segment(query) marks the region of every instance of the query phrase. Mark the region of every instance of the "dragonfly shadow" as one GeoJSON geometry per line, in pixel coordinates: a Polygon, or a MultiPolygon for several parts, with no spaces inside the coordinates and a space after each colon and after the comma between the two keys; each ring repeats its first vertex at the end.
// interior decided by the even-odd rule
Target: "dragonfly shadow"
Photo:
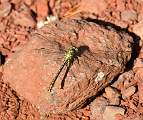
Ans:
{"type": "Polygon", "coordinates": [[[67,67],[67,68],[63,78],[61,82],[61,89],[63,89],[65,81],[66,78],[71,66],[67,67]]]}
{"type": "Polygon", "coordinates": [[[76,56],[77,58],[81,56],[85,51],[89,51],[89,47],[85,45],[78,47],[78,52],[76,56]]]}
{"type": "Polygon", "coordinates": [[[74,57],[76,58],[74,59],[73,60],[69,66],[70,67],[67,67],[66,71],[63,78],[61,82],[61,89],[65,88],[64,87],[65,80],[71,67],[72,67],[74,61],[79,59],[77,58],[82,56],[81,55],[86,51],[89,51],[89,47],[84,45],[85,46],[82,46],[78,47],[78,51],[76,55],[74,57]]]}

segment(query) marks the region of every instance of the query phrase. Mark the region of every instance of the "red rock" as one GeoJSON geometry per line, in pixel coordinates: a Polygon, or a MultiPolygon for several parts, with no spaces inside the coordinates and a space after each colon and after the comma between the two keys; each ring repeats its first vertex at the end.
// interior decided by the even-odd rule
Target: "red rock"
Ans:
{"type": "Polygon", "coordinates": [[[53,8],[55,5],[55,0],[50,0],[49,3],[50,8],[53,8]]]}
{"type": "Polygon", "coordinates": [[[5,3],[11,1],[9,0],[1,0],[1,3],[5,3]]]}
{"type": "MultiPolygon", "coordinates": [[[[0,23],[0,31],[3,32],[5,31],[6,27],[7,26],[2,23],[0,23]]],[[[1,37],[1,39],[2,39],[2,38],[1,37]]],[[[0,39],[0,41],[1,41],[1,40],[0,39]]]]}
{"type": "Polygon", "coordinates": [[[124,115],[125,114],[125,110],[123,108],[114,106],[107,106],[103,114],[103,119],[106,120],[115,120],[116,119],[116,115],[119,114],[124,115]]]}
{"type": "Polygon", "coordinates": [[[141,63],[142,63],[143,55],[143,47],[142,47],[139,54],[140,62],[141,63]]]}
{"type": "Polygon", "coordinates": [[[82,0],[86,2],[80,3],[83,4],[83,10],[84,10],[91,13],[100,14],[105,10],[108,6],[107,2],[104,0],[100,0],[100,2],[97,0],[89,0],[91,1],[87,0],[82,0]]]}
{"type": "Polygon", "coordinates": [[[116,96],[116,94],[119,94],[117,96],[120,96],[119,92],[114,88],[112,87],[106,87],[105,89],[105,93],[107,98],[111,98],[116,96]]]}
{"type": "Polygon", "coordinates": [[[141,113],[143,113],[143,106],[140,104],[138,107],[138,111],[141,113]]]}
{"type": "Polygon", "coordinates": [[[112,13],[112,17],[116,19],[116,20],[120,20],[120,14],[122,14],[118,11],[113,11],[112,13]]]}
{"type": "Polygon", "coordinates": [[[139,22],[143,21],[143,13],[141,13],[143,12],[139,13],[138,18],[138,22],[139,22]]]}
{"type": "MultiPolygon", "coordinates": [[[[31,108],[30,110],[30,106],[32,109],[32,105],[29,104],[29,107],[27,103],[26,105],[27,102],[23,99],[22,101],[20,98],[8,85],[9,84],[4,83],[1,79],[0,81],[0,119],[3,120],[14,120],[16,118],[20,120],[24,120],[24,115],[26,115],[25,118],[26,118],[25,120],[28,118],[32,120],[32,119],[37,120],[35,117],[39,118],[38,117],[38,113],[39,112],[34,112],[34,109],[36,111],[36,109],[33,108],[33,111],[31,108]],[[26,104],[25,106],[23,105],[26,104]]],[[[0,73],[0,78],[1,76],[1,71],[0,73]]]]}
{"type": "MultiPolygon", "coordinates": [[[[112,84],[112,86],[121,90],[124,89],[124,87],[127,87],[127,86],[125,86],[124,82],[125,83],[125,81],[131,81],[134,78],[134,72],[131,70],[127,72],[125,72],[119,76],[119,78],[112,84]]],[[[129,87],[129,86],[128,86],[129,87]]]]}
{"type": "Polygon", "coordinates": [[[123,115],[119,114],[116,114],[115,116],[115,120],[123,120],[124,119],[123,115]]]}
{"type": "Polygon", "coordinates": [[[117,4],[116,2],[117,6],[117,10],[122,11],[126,10],[125,9],[125,1],[123,0],[116,0],[117,4]]]}
{"type": "Polygon", "coordinates": [[[138,109],[136,105],[131,101],[129,101],[129,107],[135,111],[137,112],[137,108],[138,109]]]}
{"type": "Polygon", "coordinates": [[[117,18],[114,23],[119,26],[123,28],[127,28],[128,27],[128,23],[120,20],[121,19],[118,20],[117,18]]]}
{"type": "Polygon", "coordinates": [[[115,3],[117,1],[115,0],[108,0],[107,3],[110,4],[115,3]]]}
{"type": "MultiPolygon", "coordinates": [[[[138,73],[141,74],[142,71],[143,69],[143,60],[142,59],[143,56],[142,55],[140,55],[140,58],[137,58],[135,62],[135,65],[134,65],[133,70],[137,75],[138,73]],[[137,73],[136,72],[137,72],[137,73]]],[[[142,53],[141,53],[142,54],[142,53]]]]}
{"type": "Polygon", "coordinates": [[[90,22],[79,20],[64,20],[55,22],[41,29],[30,38],[31,39],[25,46],[22,50],[16,52],[8,58],[5,65],[3,78],[5,82],[9,82],[12,87],[22,96],[29,100],[32,104],[36,106],[42,114],[49,113],[61,113],[78,109],[85,105],[85,101],[86,101],[95,95],[113,80],[114,77],[123,72],[125,65],[131,56],[131,48],[127,47],[133,42],[132,37],[127,34],[123,32],[119,33],[113,29],[107,29],[97,24],[90,22]],[[65,73],[65,68],[61,73],[56,82],[51,92],[48,91],[48,88],[53,78],[63,63],[64,51],[71,47],[71,43],[75,45],[82,52],[79,58],[79,65],[76,59],[68,73],[64,83],[63,89],[60,89],[63,76],[65,73]],[[44,35],[44,37],[39,35],[44,35]]]}
{"type": "Polygon", "coordinates": [[[48,6],[48,0],[37,0],[36,3],[36,7],[38,19],[40,19],[44,18],[48,16],[49,9],[48,6]]]}
{"type": "Polygon", "coordinates": [[[134,0],[140,4],[142,4],[143,2],[143,0],[134,0]]]}
{"type": "Polygon", "coordinates": [[[11,3],[15,4],[19,4],[22,0],[11,0],[11,3]]]}
{"type": "Polygon", "coordinates": [[[122,95],[122,98],[125,99],[133,95],[136,91],[136,87],[132,86],[128,88],[121,91],[122,95]]]}
{"type": "Polygon", "coordinates": [[[24,1],[27,5],[31,6],[29,5],[33,5],[31,4],[34,3],[34,0],[26,0],[24,1]]]}
{"type": "Polygon", "coordinates": [[[66,2],[61,3],[61,7],[60,14],[62,16],[72,7],[71,4],[72,3],[69,3],[68,1],[66,2]]]}
{"type": "Polygon", "coordinates": [[[143,20],[133,26],[133,32],[136,33],[140,38],[141,36],[142,41],[143,39],[143,20]]]}
{"type": "Polygon", "coordinates": [[[125,80],[124,83],[124,89],[130,87],[130,83],[131,83],[129,79],[127,80],[125,80]]]}
{"type": "Polygon", "coordinates": [[[11,7],[12,7],[10,3],[6,2],[1,4],[0,5],[0,17],[4,17],[8,16],[11,11],[11,7]]]}
{"type": "Polygon", "coordinates": [[[105,90],[106,97],[110,102],[111,105],[119,105],[120,104],[120,100],[121,94],[120,95],[119,91],[116,91],[118,90],[112,87],[106,87],[105,90]]]}
{"type": "Polygon", "coordinates": [[[102,120],[103,118],[103,114],[107,105],[109,105],[109,101],[103,97],[97,97],[90,105],[91,114],[91,118],[93,119],[97,119],[98,117],[98,120],[102,120]]]}
{"type": "Polygon", "coordinates": [[[139,102],[142,103],[143,103],[143,93],[142,95],[143,87],[143,77],[142,72],[138,73],[140,72],[136,73],[136,77],[135,75],[136,79],[138,79],[139,83],[138,83],[139,97],[139,102]]]}
{"type": "Polygon", "coordinates": [[[133,21],[137,20],[137,16],[138,18],[137,13],[137,12],[133,10],[128,10],[121,12],[121,19],[124,21],[129,21],[127,22],[132,21],[133,21]]]}
{"type": "Polygon", "coordinates": [[[84,116],[88,116],[87,117],[91,115],[91,111],[87,110],[84,110],[82,111],[84,116]]]}
{"type": "Polygon", "coordinates": [[[100,2],[97,0],[89,0],[91,1],[87,0],[83,0],[79,3],[79,7],[77,8],[73,8],[73,10],[69,10],[65,15],[78,13],[79,12],[87,12],[97,14],[101,14],[108,6],[107,2],[104,0],[100,0],[100,2]]]}
{"type": "Polygon", "coordinates": [[[30,7],[30,8],[33,12],[37,13],[36,2],[34,2],[30,7]]]}
{"type": "Polygon", "coordinates": [[[29,27],[32,27],[33,28],[36,24],[35,20],[33,18],[30,13],[31,12],[19,12],[15,11],[14,14],[13,19],[14,17],[14,22],[17,26],[18,25],[29,27]]]}

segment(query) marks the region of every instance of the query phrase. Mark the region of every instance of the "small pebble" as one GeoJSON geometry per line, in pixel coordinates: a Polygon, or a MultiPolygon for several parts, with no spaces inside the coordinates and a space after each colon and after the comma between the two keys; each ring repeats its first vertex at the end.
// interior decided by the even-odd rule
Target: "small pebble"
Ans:
{"type": "Polygon", "coordinates": [[[134,86],[132,86],[126,89],[121,91],[122,95],[122,98],[125,99],[133,95],[136,91],[136,87],[134,86]]]}
{"type": "Polygon", "coordinates": [[[122,11],[126,10],[125,9],[125,1],[123,0],[116,0],[117,4],[117,10],[122,11]]]}
{"type": "Polygon", "coordinates": [[[31,4],[35,1],[33,0],[26,0],[24,1],[27,5],[31,6],[29,5],[33,5],[31,4]]]}
{"type": "Polygon", "coordinates": [[[37,22],[37,28],[41,28],[49,24],[50,23],[54,22],[54,21],[58,20],[58,17],[54,16],[47,16],[45,21],[43,20],[39,20],[41,21],[37,22]]]}
{"type": "Polygon", "coordinates": [[[123,28],[127,28],[128,27],[128,23],[117,19],[116,18],[115,23],[116,25],[122,27],[123,28]]]}
{"type": "Polygon", "coordinates": [[[11,0],[11,4],[12,3],[16,5],[20,3],[22,1],[20,0],[11,0]]]}
{"type": "Polygon", "coordinates": [[[122,107],[112,106],[106,106],[106,108],[103,114],[103,120],[116,120],[116,115],[119,114],[124,115],[125,113],[125,109],[121,108],[122,107]]]}
{"type": "Polygon", "coordinates": [[[4,17],[8,16],[11,11],[11,7],[12,7],[10,3],[7,2],[0,5],[0,17],[4,17]]]}
{"type": "Polygon", "coordinates": [[[131,82],[128,78],[128,80],[125,80],[124,83],[124,88],[126,88],[130,87],[131,82]]]}
{"type": "MultiPolygon", "coordinates": [[[[131,71],[126,72],[120,75],[118,79],[112,84],[112,87],[120,89],[123,89],[118,86],[121,86],[127,79],[129,81],[130,80],[134,77],[134,73],[131,69],[131,71]]],[[[123,85],[123,87],[124,87],[124,86],[123,85]]]]}
{"type": "MultiPolygon", "coordinates": [[[[6,25],[2,23],[0,23],[0,31],[3,32],[5,31],[6,27],[6,25]]],[[[0,41],[1,42],[4,40],[0,41]]]]}
{"type": "Polygon", "coordinates": [[[97,97],[90,105],[91,114],[91,118],[94,119],[98,119],[96,118],[100,119],[98,120],[103,119],[102,113],[103,114],[105,109],[108,104],[109,106],[109,104],[108,100],[103,97],[97,97]]]}
{"type": "Polygon", "coordinates": [[[133,26],[133,32],[136,33],[140,38],[141,36],[142,41],[143,39],[143,20],[133,26]]]}
{"type": "Polygon", "coordinates": [[[135,111],[137,112],[137,106],[132,102],[134,101],[129,101],[129,107],[135,111]]]}
{"type": "MultiPolygon", "coordinates": [[[[139,96],[139,103],[143,103],[143,81],[139,82],[138,84],[139,96]]],[[[139,78],[143,80],[143,75],[138,75],[138,78],[141,77],[139,78]]],[[[142,74],[142,73],[141,72],[141,74],[142,74]]]]}
{"type": "MultiPolygon", "coordinates": [[[[134,64],[135,64],[133,68],[133,70],[135,73],[138,72],[141,74],[143,71],[143,61],[142,57],[143,59],[143,54],[142,53],[138,56],[142,58],[136,58],[136,60],[134,64]]],[[[136,81],[138,79],[137,77],[136,81]]]]}
{"type": "Polygon", "coordinates": [[[138,22],[139,22],[143,20],[143,13],[142,12],[138,14],[138,22]]]}
{"type": "Polygon", "coordinates": [[[127,10],[122,12],[121,13],[121,19],[124,21],[133,21],[137,20],[137,16],[138,18],[137,13],[137,12],[133,10],[127,10]]]}
{"type": "Polygon", "coordinates": [[[111,86],[105,88],[106,97],[109,98],[115,97],[116,95],[119,96],[120,96],[120,95],[116,88],[110,87],[111,86]]]}
{"type": "Polygon", "coordinates": [[[121,98],[120,100],[120,98],[121,94],[117,91],[118,90],[112,87],[106,87],[105,90],[105,94],[107,99],[109,99],[110,103],[110,104],[115,105],[119,105],[120,103],[121,98]]]}
{"type": "Polygon", "coordinates": [[[48,16],[49,9],[48,6],[48,1],[46,0],[37,0],[36,3],[36,8],[37,12],[36,10],[37,16],[38,18],[37,19],[38,21],[46,17],[47,16],[48,16]]]}
{"type": "Polygon", "coordinates": [[[105,10],[107,10],[105,9],[109,6],[108,5],[106,0],[100,0],[100,3],[99,0],[82,0],[80,4],[80,6],[78,10],[78,11],[82,11],[83,13],[83,11],[96,14],[100,14],[101,13],[105,10]]]}
{"type": "Polygon", "coordinates": [[[9,0],[1,0],[1,3],[5,3],[10,1],[9,0]]]}
{"type": "Polygon", "coordinates": [[[143,0],[134,0],[140,4],[142,4],[143,2],[143,0]]]}
{"type": "Polygon", "coordinates": [[[137,58],[134,68],[133,69],[137,73],[135,74],[135,78],[137,76],[137,78],[135,80],[139,81],[139,82],[143,82],[143,78],[142,77],[143,77],[142,72],[143,72],[143,59],[141,58],[141,59],[140,58],[137,58]],[[140,77],[141,76],[141,78],[140,77]],[[139,76],[138,75],[139,75],[139,76]],[[139,78],[138,78],[139,77],[139,78]]]}
{"type": "Polygon", "coordinates": [[[44,27],[44,22],[45,21],[41,20],[37,22],[37,27],[38,29],[44,27]]]}
{"type": "Polygon", "coordinates": [[[30,11],[28,12],[29,11],[23,12],[19,12],[15,11],[15,15],[13,16],[14,18],[14,23],[17,25],[19,25],[27,27],[32,27],[33,28],[36,24],[35,20],[32,18],[30,11]]]}

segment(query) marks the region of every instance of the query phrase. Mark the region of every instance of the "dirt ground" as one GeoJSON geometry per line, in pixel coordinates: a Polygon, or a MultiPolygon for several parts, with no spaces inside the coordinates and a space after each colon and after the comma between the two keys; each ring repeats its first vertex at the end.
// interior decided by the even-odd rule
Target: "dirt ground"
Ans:
{"type": "MultiPolygon", "coordinates": [[[[143,55],[142,51],[143,29],[143,0],[77,0],[0,0],[0,50],[2,54],[1,57],[0,78],[1,76],[0,85],[0,120],[38,120],[42,119],[47,120],[143,120],[143,73],[143,55]],[[95,98],[83,107],[77,110],[60,114],[53,114],[41,115],[37,107],[29,99],[25,98],[23,94],[19,94],[19,91],[16,91],[14,87],[11,86],[11,83],[4,81],[3,77],[4,71],[5,62],[18,51],[22,50],[27,44],[30,40],[32,31],[40,30],[43,26],[47,26],[53,22],[57,21],[67,20],[67,21],[72,19],[91,21],[99,20],[100,21],[117,26],[132,34],[136,39],[135,43],[139,45],[138,46],[134,54],[134,59],[131,64],[126,66],[127,67],[124,72],[117,76],[116,81],[105,88],[101,94],[95,99],[95,98]]],[[[15,72],[11,71],[14,77],[18,76],[15,72]]],[[[20,67],[17,66],[17,71],[20,71],[20,67]]],[[[60,36],[60,33],[56,35],[60,36]]],[[[50,33],[54,33],[52,28],[53,31],[50,33]]],[[[23,74],[23,71],[20,73],[23,74]]]]}

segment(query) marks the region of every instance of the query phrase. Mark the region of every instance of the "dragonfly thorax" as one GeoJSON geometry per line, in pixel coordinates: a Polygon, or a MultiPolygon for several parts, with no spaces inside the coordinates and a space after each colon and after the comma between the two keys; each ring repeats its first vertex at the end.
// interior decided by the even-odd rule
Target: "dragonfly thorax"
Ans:
{"type": "Polygon", "coordinates": [[[73,61],[78,51],[78,48],[74,47],[70,47],[72,48],[69,48],[66,52],[64,56],[64,61],[66,62],[67,66],[71,66],[70,65],[73,61]]]}

